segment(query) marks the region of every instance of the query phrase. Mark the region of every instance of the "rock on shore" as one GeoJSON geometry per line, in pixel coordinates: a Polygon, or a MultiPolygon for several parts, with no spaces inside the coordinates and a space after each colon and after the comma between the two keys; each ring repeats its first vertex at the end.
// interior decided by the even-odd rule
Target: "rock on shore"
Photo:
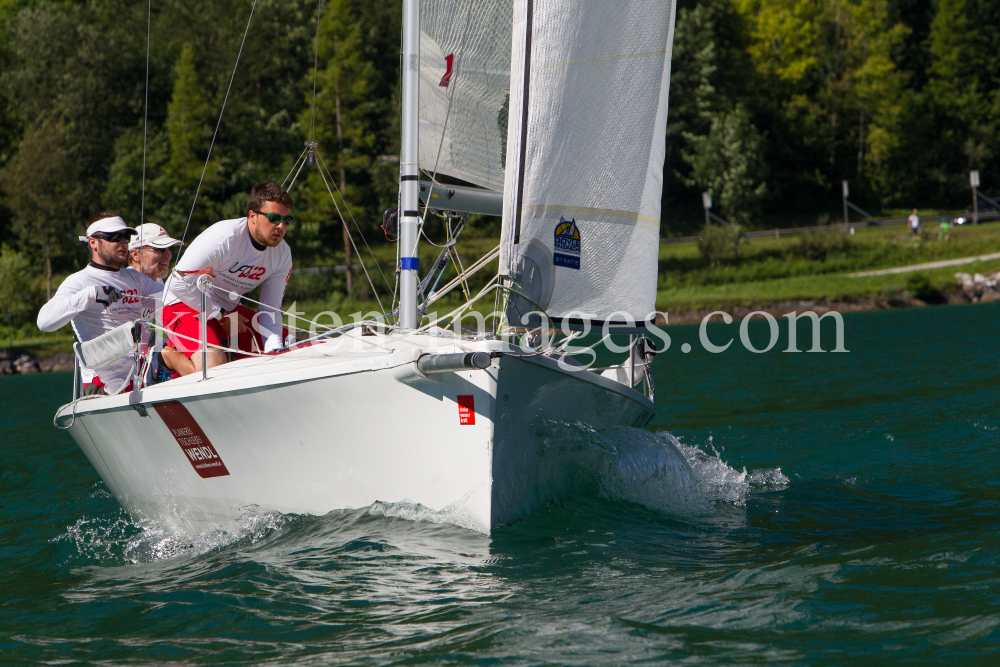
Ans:
{"type": "Polygon", "coordinates": [[[961,283],[963,291],[970,300],[974,302],[981,302],[1000,301],[1000,272],[991,276],[987,276],[977,273],[971,275],[967,273],[956,273],[955,278],[961,283]]]}
{"type": "Polygon", "coordinates": [[[61,352],[53,354],[40,360],[32,354],[7,350],[0,350],[0,375],[25,374],[30,374],[42,372],[49,372],[72,371],[74,359],[73,352],[61,352]]]}

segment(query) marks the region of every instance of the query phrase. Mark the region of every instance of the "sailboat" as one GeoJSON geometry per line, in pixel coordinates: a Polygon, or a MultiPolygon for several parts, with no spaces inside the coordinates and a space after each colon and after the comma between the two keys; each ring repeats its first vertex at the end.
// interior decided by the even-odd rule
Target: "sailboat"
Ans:
{"type": "Polygon", "coordinates": [[[648,333],[669,344],[669,337],[654,326],[658,240],[674,2],[658,0],[404,0],[399,218],[399,305],[394,321],[364,322],[321,334],[273,353],[235,361],[196,374],[111,396],[77,398],[57,411],[55,425],[67,429],[116,498],[133,516],[189,532],[231,528],[249,508],[313,515],[383,503],[406,503],[483,533],[527,516],[572,492],[562,462],[544,456],[551,424],[585,424],[592,429],[646,425],[654,413],[648,333]],[[421,274],[416,250],[423,218],[437,211],[463,216],[474,213],[503,215],[498,274],[478,297],[499,303],[502,325],[491,332],[439,328],[462,313],[428,322],[427,308],[437,296],[429,280],[435,266],[421,274]],[[574,359],[571,342],[587,330],[629,336],[626,361],[609,369],[594,369],[574,359]],[[462,180],[472,186],[441,184],[439,174],[462,180]],[[560,343],[545,334],[555,328],[568,332],[560,343]]]}

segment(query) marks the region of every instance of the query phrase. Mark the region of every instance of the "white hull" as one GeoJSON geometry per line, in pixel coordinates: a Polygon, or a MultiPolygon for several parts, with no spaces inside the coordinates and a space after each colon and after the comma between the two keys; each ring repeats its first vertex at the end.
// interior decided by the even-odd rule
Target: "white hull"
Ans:
{"type": "MultiPolygon", "coordinates": [[[[139,396],[121,395],[79,401],[70,433],[121,504],[137,518],[150,518],[187,532],[230,527],[249,505],[287,513],[322,515],[333,510],[365,507],[377,501],[414,503],[445,514],[449,520],[488,534],[493,527],[525,517],[567,492],[558,470],[539,464],[538,421],[583,422],[597,429],[620,425],[644,425],[653,414],[652,402],[628,387],[585,370],[568,371],[551,358],[503,356],[485,370],[440,373],[426,377],[417,372],[414,360],[423,352],[518,350],[496,341],[471,342],[421,336],[392,341],[383,337],[343,337],[269,358],[248,359],[211,369],[207,382],[193,375],[142,390],[139,396]],[[194,432],[177,427],[177,409],[189,416],[194,432]],[[211,445],[189,449],[203,436],[211,445]]],[[[73,407],[67,404],[56,415],[61,425],[69,422],[73,407]]]]}

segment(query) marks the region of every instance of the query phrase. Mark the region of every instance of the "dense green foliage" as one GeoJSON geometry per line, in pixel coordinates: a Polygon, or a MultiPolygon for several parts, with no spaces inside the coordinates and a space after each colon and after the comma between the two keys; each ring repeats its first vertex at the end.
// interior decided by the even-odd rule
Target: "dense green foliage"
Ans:
{"type": "MultiPolygon", "coordinates": [[[[147,4],[109,0],[0,0],[0,224],[8,265],[31,267],[36,302],[44,296],[45,278],[78,268],[84,249],[76,240],[88,215],[102,208],[122,213],[129,222],[155,221],[179,236],[189,224],[188,239],[215,220],[241,214],[252,183],[285,178],[307,139],[318,141],[336,207],[318,170],[304,170],[293,191],[298,221],[288,237],[299,266],[344,260],[342,216],[373,245],[381,241],[380,213],[394,204],[398,161],[398,81],[401,1],[325,0],[318,23],[314,0],[258,0],[231,90],[229,84],[252,3],[245,0],[159,0],[153,3],[149,53],[148,120],[145,124],[147,4]]],[[[701,191],[712,191],[718,214],[746,228],[810,224],[840,217],[840,180],[849,180],[853,201],[872,212],[915,207],[964,208],[970,198],[966,172],[978,168],[988,193],[1000,166],[1000,0],[681,0],[677,15],[663,199],[663,235],[691,234],[702,226],[701,191]]],[[[324,283],[327,290],[345,287],[340,273],[324,283]]],[[[809,250],[815,260],[829,252],[820,245],[809,250]]]]}

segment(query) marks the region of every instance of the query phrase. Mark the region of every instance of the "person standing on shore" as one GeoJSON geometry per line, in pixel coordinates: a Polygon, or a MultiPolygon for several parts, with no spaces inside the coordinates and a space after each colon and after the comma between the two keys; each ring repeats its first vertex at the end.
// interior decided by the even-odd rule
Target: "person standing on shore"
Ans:
{"type": "MultiPolygon", "coordinates": [[[[53,332],[71,322],[76,338],[81,342],[89,341],[123,324],[134,321],[152,313],[164,287],[145,275],[126,266],[129,240],[136,232],[127,226],[122,218],[102,211],[91,218],[86,234],[79,239],[88,243],[92,259],[88,266],[66,278],[50,301],[43,306],[38,315],[37,324],[42,331],[53,332]]],[[[92,369],[81,367],[83,395],[116,394],[129,388],[135,355],[130,354],[102,368],[99,375],[92,369]]]]}
{"type": "Polygon", "coordinates": [[[911,214],[908,218],[908,225],[911,231],[915,234],[919,234],[921,230],[921,224],[920,219],[918,215],[917,209],[913,209],[911,214]]]}

